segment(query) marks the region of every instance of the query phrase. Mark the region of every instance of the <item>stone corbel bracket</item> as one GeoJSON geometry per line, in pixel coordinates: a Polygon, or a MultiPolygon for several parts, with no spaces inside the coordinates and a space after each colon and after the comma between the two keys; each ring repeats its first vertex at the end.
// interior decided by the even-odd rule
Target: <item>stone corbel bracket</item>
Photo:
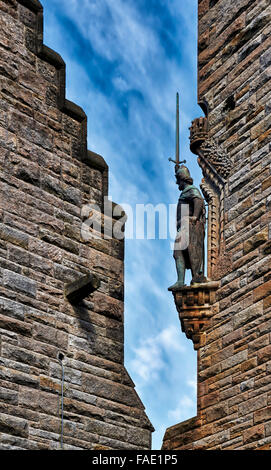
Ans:
{"type": "Polygon", "coordinates": [[[179,315],[182,330],[186,335],[187,338],[192,340],[194,345],[194,349],[197,350],[204,345],[205,334],[204,333],[209,326],[212,315],[212,306],[215,301],[215,293],[219,286],[219,282],[208,282],[189,286],[185,286],[172,290],[176,307],[179,315]]]}
{"type": "Polygon", "coordinates": [[[77,303],[81,301],[100,287],[100,280],[96,275],[92,274],[88,274],[72,282],[65,284],[64,294],[68,301],[73,304],[77,303]]]}

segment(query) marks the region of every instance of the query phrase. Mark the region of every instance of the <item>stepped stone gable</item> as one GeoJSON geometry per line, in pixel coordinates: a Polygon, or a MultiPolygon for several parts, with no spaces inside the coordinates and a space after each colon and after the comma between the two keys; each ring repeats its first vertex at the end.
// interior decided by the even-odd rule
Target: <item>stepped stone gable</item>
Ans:
{"type": "MultiPolygon", "coordinates": [[[[198,82],[198,101],[206,115],[194,121],[191,128],[191,150],[196,154],[203,173],[202,189],[209,206],[208,217],[208,277],[219,283],[214,304],[207,306],[211,312],[197,331],[196,339],[190,334],[198,350],[197,401],[197,416],[168,428],[164,438],[163,449],[195,450],[260,449],[271,450],[271,266],[271,105],[271,6],[269,0],[200,0],[199,5],[198,82]]],[[[181,314],[185,314],[184,307],[178,303],[181,314]]]]}
{"type": "Polygon", "coordinates": [[[107,191],[108,168],[103,158],[87,149],[86,130],[86,116],[82,109],[65,99],[65,64],[60,56],[43,44],[43,9],[38,0],[0,0],[0,165],[0,357],[0,449],[58,449],[62,438],[64,449],[150,449],[152,427],[123,363],[123,241],[102,238],[83,241],[81,234],[82,218],[81,207],[91,201],[102,207],[107,191]],[[63,430],[61,418],[61,395],[62,365],[64,370],[63,430]]]}

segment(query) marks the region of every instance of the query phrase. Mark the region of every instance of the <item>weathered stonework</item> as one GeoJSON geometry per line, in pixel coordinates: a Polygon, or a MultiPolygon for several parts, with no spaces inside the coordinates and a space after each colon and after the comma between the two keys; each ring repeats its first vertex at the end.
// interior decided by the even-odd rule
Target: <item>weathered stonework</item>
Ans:
{"type": "Polygon", "coordinates": [[[209,282],[205,283],[181,287],[175,289],[171,289],[173,294],[176,307],[178,312],[182,330],[186,334],[187,338],[192,340],[194,345],[194,349],[197,350],[205,344],[205,330],[209,327],[213,312],[211,307],[215,300],[215,293],[219,286],[219,283],[215,282],[209,282]]]}
{"type": "Polygon", "coordinates": [[[38,0],[0,0],[0,195],[0,449],[58,449],[60,444],[61,416],[61,376],[60,352],[64,369],[64,449],[150,449],[152,427],[123,362],[123,241],[115,239],[95,238],[85,241],[81,235],[82,222],[87,215],[80,212],[83,205],[93,201],[103,209],[104,198],[107,194],[108,168],[103,158],[87,149],[86,130],[86,116],[82,109],[65,99],[65,64],[60,56],[43,44],[43,10],[38,0]]]}
{"type": "Polygon", "coordinates": [[[202,168],[204,178],[202,189],[209,204],[208,235],[208,276],[221,282],[212,309],[211,321],[204,331],[205,340],[198,350],[198,393],[197,416],[168,429],[164,438],[163,449],[212,449],[216,450],[239,449],[271,449],[271,373],[271,292],[270,288],[271,188],[270,166],[271,162],[271,107],[271,62],[270,58],[271,34],[271,6],[268,0],[200,0],[199,5],[198,89],[198,99],[205,113],[200,126],[196,125],[200,139],[196,140],[196,132],[191,133],[192,141],[197,143],[192,149],[198,156],[198,161],[202,168]],[[200,149],[207,138],[216,144],[229,163],[229,172],[223,175],[200,149]]]}

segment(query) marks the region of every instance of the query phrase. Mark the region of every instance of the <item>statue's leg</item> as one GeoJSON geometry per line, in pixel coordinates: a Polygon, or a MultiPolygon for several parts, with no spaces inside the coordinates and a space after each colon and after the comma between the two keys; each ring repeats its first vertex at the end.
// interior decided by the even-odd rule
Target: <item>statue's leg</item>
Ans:
{"type": "Polygon", "coordinates": [[[169,288],[169,289],[173,289],[184,286],[185,272],[185,260],[183,255],[181,251],[178,251],[178,256],[174,256],[175,260],[177,273],[178,279],[176,283],[169,288]]]}
{"type": "Polygon", "coordinates": [[[176,268],[178,277],[178,283],[182,285],[184,285],[185,273],[185,261],[182,253],[181,256],[180,256],[175,260],[176,264],[176,268]]]}
{"type": "Polygon", "coordinates": [[[203,262],[202,257],[199,256],[199,257],[191,262],[191,266],[192,276],[191,284],[195,283],[199,283],[206,282],[206,277],[204,276],[203,269],[203,262]]]}
{"type": "Polygon", "coordinates": [[[206,278],[204,275],[204,232],[202,224],[198,221],[194,227],[193,238],[192,243],[190,247],[190,262],[192,274],[192,279],[191,284],[200,283],[206,282],[206,278]]]}

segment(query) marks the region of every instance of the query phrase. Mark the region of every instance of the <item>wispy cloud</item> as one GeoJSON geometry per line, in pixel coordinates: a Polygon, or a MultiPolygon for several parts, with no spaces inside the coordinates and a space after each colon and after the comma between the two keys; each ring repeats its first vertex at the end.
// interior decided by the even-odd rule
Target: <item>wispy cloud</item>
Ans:
{"type": "Polygon", "coordinates": [[[196,402],[197,384],[195,379],[191,379],[186,380],[186,384],[188,393],[181,393],[181,395],[176,406],[168,411],[168,416],[172,421],[174,423],[180,422],[190,418],[196,414],[196,402]]]}
{"type": "Polygon", "coordinates": [[[142,378],[144,382],[144,385],[151,381],[159,379],[159,373],[168,367],[168,360],[167,355],[178,352],[179,353],[184,352],[185,348],[179,343],[179,336],[174,325],[170,325],[155,336],[152,336],[140,341],[140,345],[138,348],[134,348],[135,357],[131,362],[131,370],[142,378]]]}
{"type": "Polygon", "coordinates": [[[173,423],[176,423],[184,421],[190,418],[194,415],[196,410],[195,403],[195,396],[193,395],[183,395],[179,401],[175,409],[169,411],[168,414],[169,418],[171,419],[173,423]]]}

